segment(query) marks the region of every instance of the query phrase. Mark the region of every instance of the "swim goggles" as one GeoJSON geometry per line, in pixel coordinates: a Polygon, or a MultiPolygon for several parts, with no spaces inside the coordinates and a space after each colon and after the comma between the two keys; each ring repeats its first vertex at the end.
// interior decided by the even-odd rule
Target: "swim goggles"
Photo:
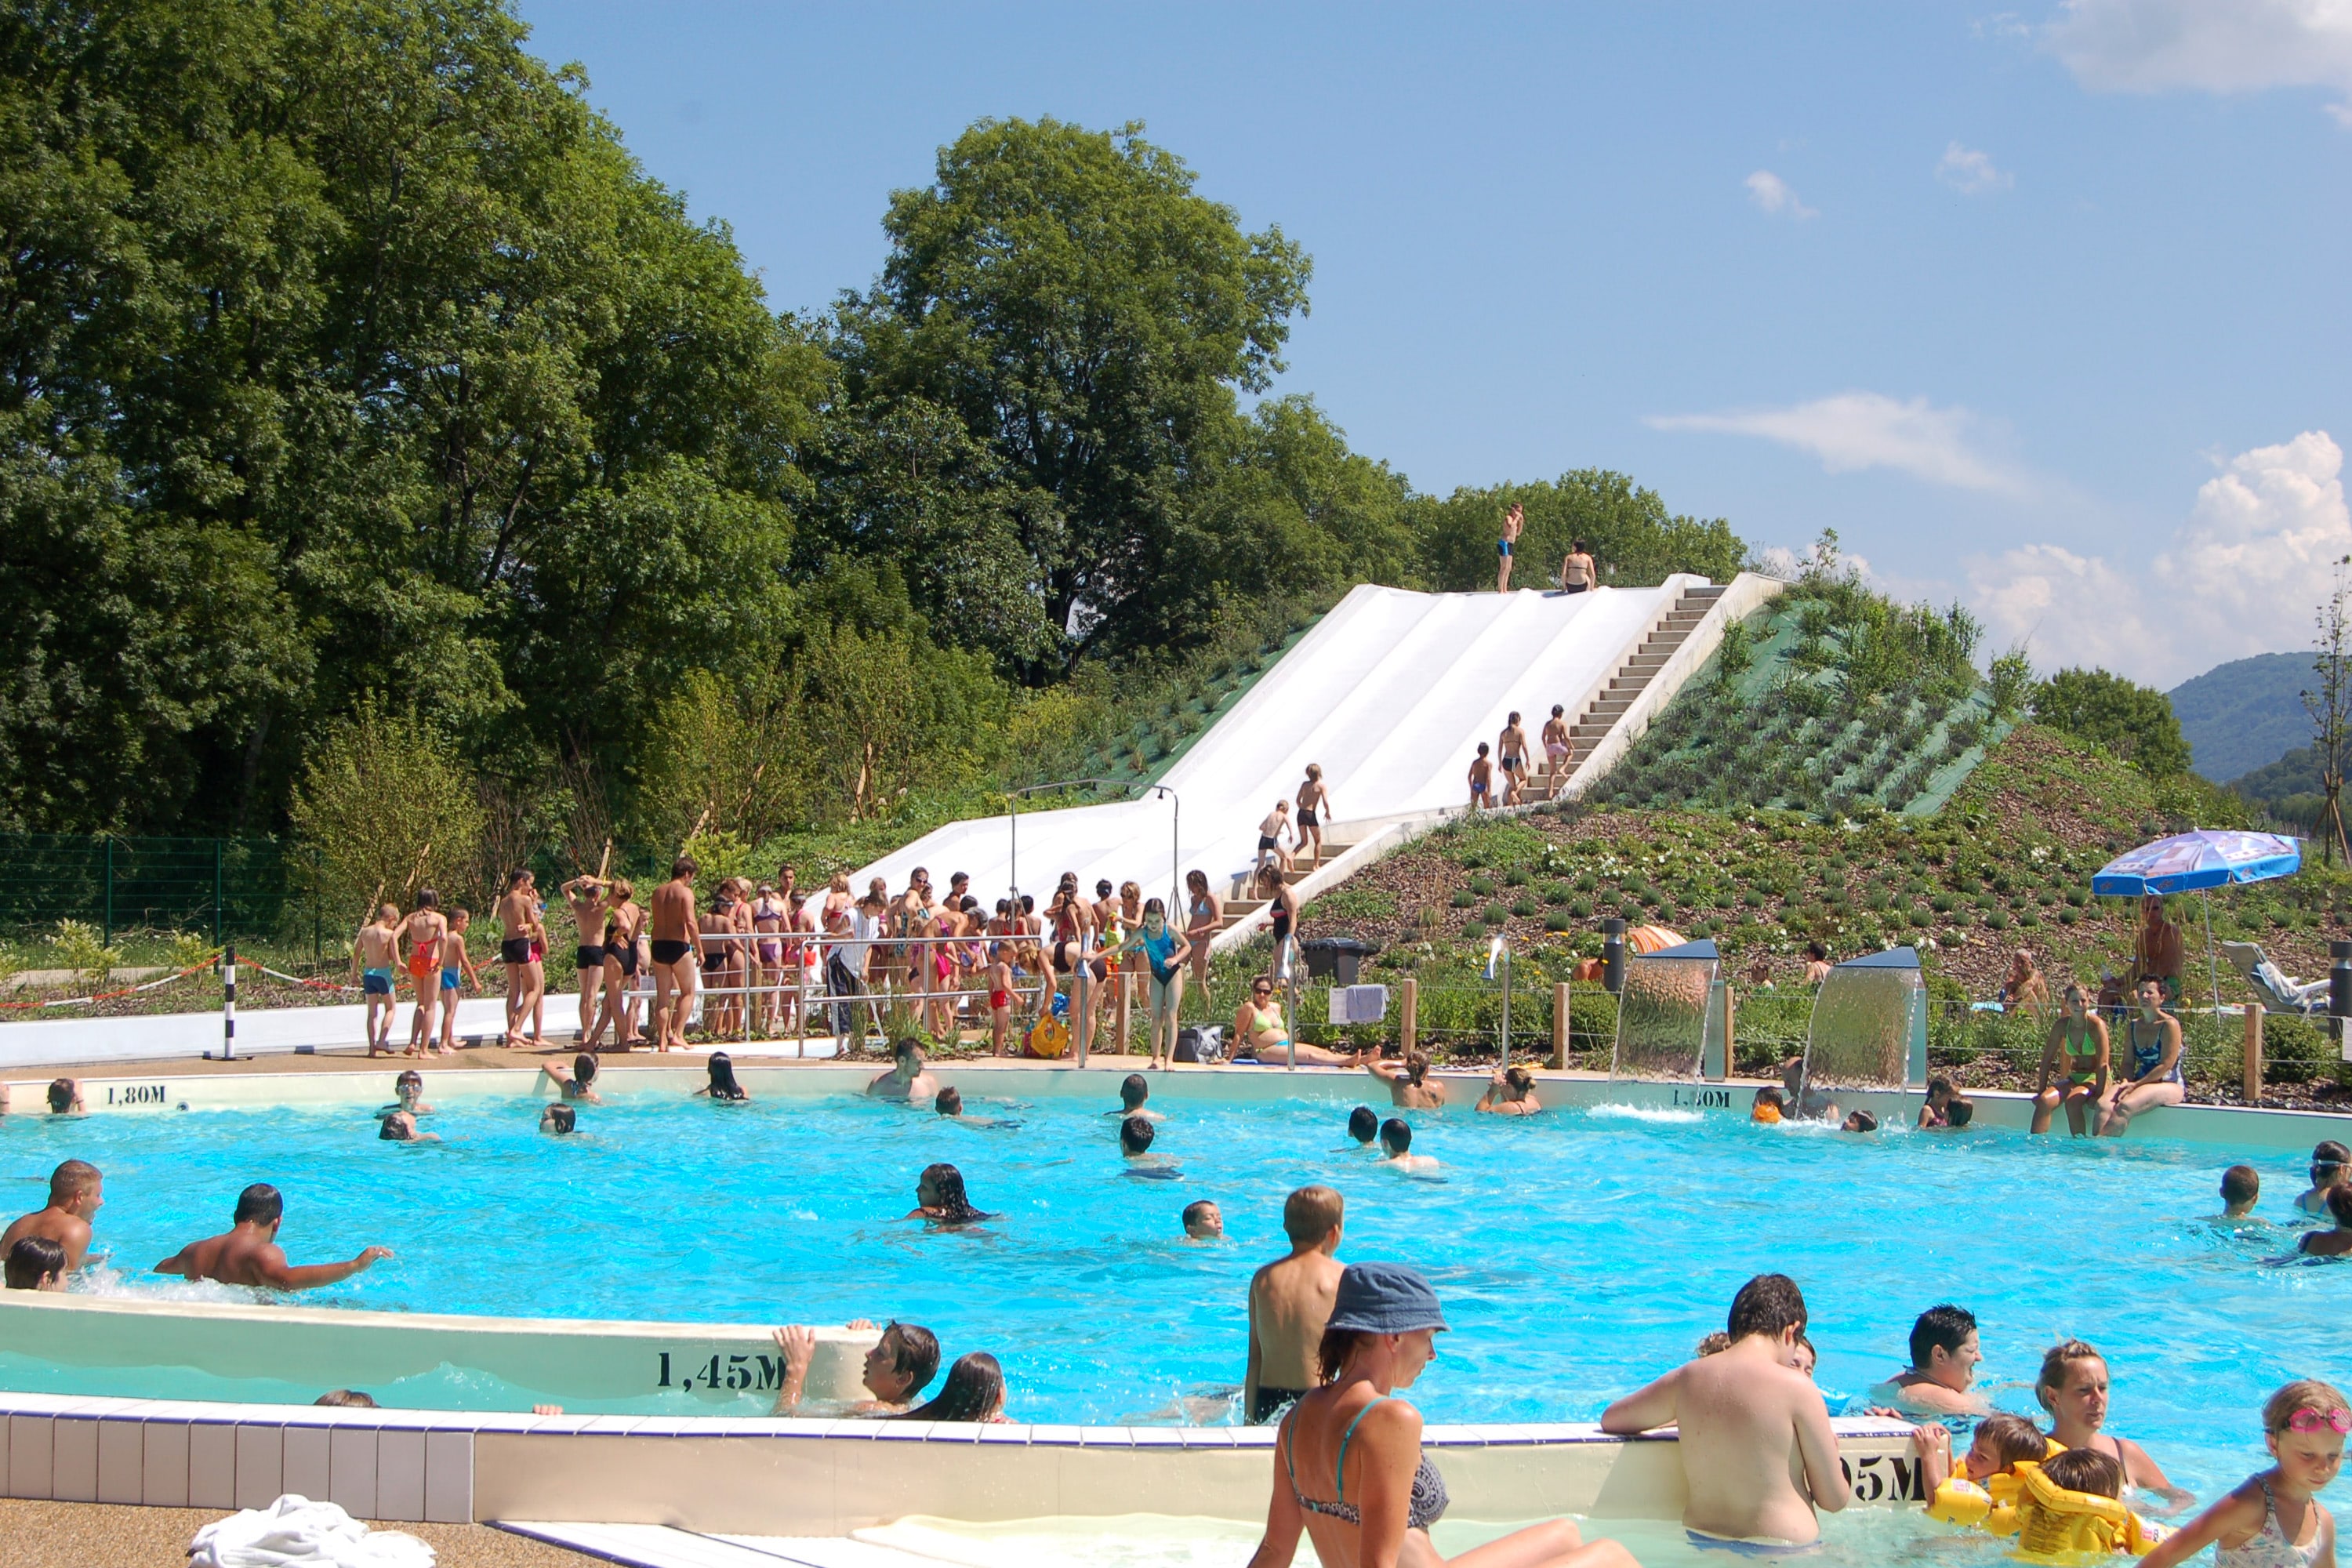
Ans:
{"type": "Polygon", "coordinates": [[[2315,1433],[2325,1429],[2331,1430],[2339,1435],[2352,1434],[2352,1412],[2341,1407],[2329,1409],[2305,1408],[2293,1411],[2285,1424],[2286,1429],[2297,1433],[2315,1433]]]}

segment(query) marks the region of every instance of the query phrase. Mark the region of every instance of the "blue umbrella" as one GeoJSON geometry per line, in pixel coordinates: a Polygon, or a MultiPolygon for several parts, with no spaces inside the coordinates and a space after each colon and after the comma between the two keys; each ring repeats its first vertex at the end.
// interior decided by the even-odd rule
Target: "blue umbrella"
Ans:
{"type": "Polygon", "coordinates": [[[2219,1011],[2218,970],[2210,917],[2210,902],[2201,898],[2206,889],[2292,875],[2300,868],[2300,840],[2284,836],[2233,830],[2195,830],[2145,844],[2114,859],[2093,877],[2092,892],[2099,896],[2159,896],[2194,890],[2200,893],[2209,947],[2209,978],[2217,1016],[2219,1011]]]}

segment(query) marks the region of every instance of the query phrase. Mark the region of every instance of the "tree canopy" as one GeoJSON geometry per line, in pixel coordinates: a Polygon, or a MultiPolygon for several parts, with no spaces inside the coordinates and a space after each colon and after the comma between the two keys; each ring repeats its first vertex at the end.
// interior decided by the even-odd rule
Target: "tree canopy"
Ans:
{"type": "Polygon", "coordinates": [[[2069,668],[2059,670],[2033,689],[2031,713],[2036,721],[2060,729],[2131,763],[2151,777],[2165,780],[2189,772],[2192,754],[2167,695],[2102,669],[2069,668]]]}

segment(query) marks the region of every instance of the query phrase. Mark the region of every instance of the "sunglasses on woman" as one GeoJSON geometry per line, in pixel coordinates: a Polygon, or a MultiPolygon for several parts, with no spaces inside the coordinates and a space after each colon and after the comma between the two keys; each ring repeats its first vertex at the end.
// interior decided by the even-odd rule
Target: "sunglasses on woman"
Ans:
{"type": "Polygon", "coordinates": [[[2298,1409],[2288,1415],[2285,1429],[2297,1433],[2314,1433],[2326,1429],[2340,1435],[2352,1434],[2352,1412],[2341,1407],[2324,1410],[2311,1408],[2298,1409]]]}

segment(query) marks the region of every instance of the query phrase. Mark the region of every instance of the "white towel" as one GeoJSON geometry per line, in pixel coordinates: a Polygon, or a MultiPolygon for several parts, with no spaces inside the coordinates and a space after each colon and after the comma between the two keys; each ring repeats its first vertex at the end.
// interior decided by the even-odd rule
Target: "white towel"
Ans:
{"type": "Polygon", "coordinates": [[[339,1506],[289,1493],[266,1509],[244,1510],[203,1527],[195,1535],[188,1554],[192,1568],[433,1568],[436,1559],[432,1548],[414,1536],[394,1531],[372,1532],[339,1506]]]}

